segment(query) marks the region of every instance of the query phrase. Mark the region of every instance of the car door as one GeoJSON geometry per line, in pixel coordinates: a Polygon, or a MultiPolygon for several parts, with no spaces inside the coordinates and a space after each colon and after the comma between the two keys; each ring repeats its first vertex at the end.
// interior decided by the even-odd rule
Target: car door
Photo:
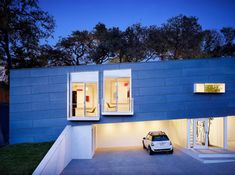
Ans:
{"type": "Polygon", "coordinates": [[[143,141],[145,147],[147,147],[148,134],[143,141]]]}

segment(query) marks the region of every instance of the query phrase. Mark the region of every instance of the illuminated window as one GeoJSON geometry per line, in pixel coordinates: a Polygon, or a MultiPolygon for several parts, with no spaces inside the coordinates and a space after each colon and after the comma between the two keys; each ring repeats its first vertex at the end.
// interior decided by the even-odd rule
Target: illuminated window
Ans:
{"type": "Polygon", "coordinates": [[[194,86],[194,93],[225,93],[225,84],[223,83],[195,83],[194,86]]]}
{"type": "Polygon", "coordinates": [[[99,118],[99,113],[98,92],[98,72],[78,72],[76,73],[71,73],[70,78],[70,107],[69,105],[70,109],[69,119],[74,120],[98,120],[99,118]]]}
{"type": "Polygon", "coordinates": [[[133,114],[133,102],[131,94],[131,70],[129,69],[126,69],[122,70],[116,70],[104,71],[104,97],[102,106],[102,113],[103,115],[107,114],[108,115],[133,114]]]}

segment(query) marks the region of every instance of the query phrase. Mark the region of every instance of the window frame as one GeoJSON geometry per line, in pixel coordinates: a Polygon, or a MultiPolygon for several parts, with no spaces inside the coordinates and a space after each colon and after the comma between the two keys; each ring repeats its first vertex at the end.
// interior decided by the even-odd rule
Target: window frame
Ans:
{"type": "Polygon", "coordinates": [[[225,88],[225,83],[194,83],[194,88],[193,92],[196,94],[221,94],[225,93],[226,89],[225,88]],[[219,91],[208,91],[205,89],[209,86],[217,86],[218,89],[219,87],[219,91]]]}
{"type": "MultiPolygon", "coordinates": [[[[67,78],[67,120],[72,121],[96,121],[100,120],[100,111],[99,94],[99,71],[81,71],[79,72],[72,72],[68,73],[67,78]],[[97,83],[97,116],[72,116],[72,87],[73,83],[85,83],[83,84],[91,83],[95,83],[93,82],[97,83]],[[88,78],[90,76],[89,74],[95,74],[92,76],[96,77],[97,80],[95,81],[87,81],[85,77],[86,77],[85,75],[84,76],[82,79],[84,79],[85,80],[77,81],[73,81],[72,76],[73,73],[75,77],[76,75],[74,74],[86,74],[88,78]]],[[[85,108],[84,110],[86,110],[85,108]]]]}
{"type": "MultiPolygon", "coordinates": [[[[112,69],[110,70],[104,70],[103,73],[103,87],[102,91],[103,95],[102,97],[101,114],[104,115],[134,115],[134,103],[132,93],[132,69],[112,69]],[[130,111],[126,112],[110,111],[105,111],[104,105],[105,95],[105,80],[106,76],[108,78],[129,78],[129,84],[130,82],[129,89],[130,107],[130,111]],[[107,74],[110,73],[110,75],[109,76],[105,75],[107,74]],[[128,76],[125,75],[127,74],[128,76]]],[[[119,97],[116,97],[116,101],[118,98],[119,97]]],[[[118,92],[118,89],[117,90],[118,92]]]]}

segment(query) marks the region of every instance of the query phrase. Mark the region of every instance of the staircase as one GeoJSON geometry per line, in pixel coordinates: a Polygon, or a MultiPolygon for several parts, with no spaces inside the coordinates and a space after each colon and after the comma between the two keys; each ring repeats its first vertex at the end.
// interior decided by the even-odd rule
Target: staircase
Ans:
{"type": "Polygon", "coordinates": [[[194,142],[193,144],[194,138],[193,125],[193,119],[191,119],[190,122],[190,148],[193,148],[193,146],[194,142]]]}
{"type": "MultiPolygon", "coordinates": [[[[182,149],[182,151],[194,158],[202,162],[203,163],[220,163],[231,162],[235,162],[235,152],[223,149],[217,148],[213,149],[182,149]]],[[[189,148],[193,148],[194,146],[194,128],[193,124],[194,120],[192,118],[190,121],[190,135],[189,140],[190,138],[189,148]]]]}

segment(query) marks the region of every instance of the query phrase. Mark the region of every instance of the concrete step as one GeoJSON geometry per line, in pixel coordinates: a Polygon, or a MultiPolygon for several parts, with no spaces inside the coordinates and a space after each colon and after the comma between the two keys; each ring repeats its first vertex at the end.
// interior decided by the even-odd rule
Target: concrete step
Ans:
{"type": "Polygon", "coordinates": [[[185,153],[201,162],[206,164],[207,163],[222,163],[231,162],[235,162],[235,152],[228,151],[224,150],[204,150],[186,149],[182,149],[184,153],[185,153]]]}
{"type": "Polygon", "coordinates": [[[222,163],[231,162],[235,162],[235,158],[210,158],[208,159],[199,159],[204,163],[222,163]]]}
{"type": "Polygon", "coordinates": [[[235,154],[225,153],[223,154],[198,154],[198,157],[201,158],[234,158],[235,160],[235,154]]]}

